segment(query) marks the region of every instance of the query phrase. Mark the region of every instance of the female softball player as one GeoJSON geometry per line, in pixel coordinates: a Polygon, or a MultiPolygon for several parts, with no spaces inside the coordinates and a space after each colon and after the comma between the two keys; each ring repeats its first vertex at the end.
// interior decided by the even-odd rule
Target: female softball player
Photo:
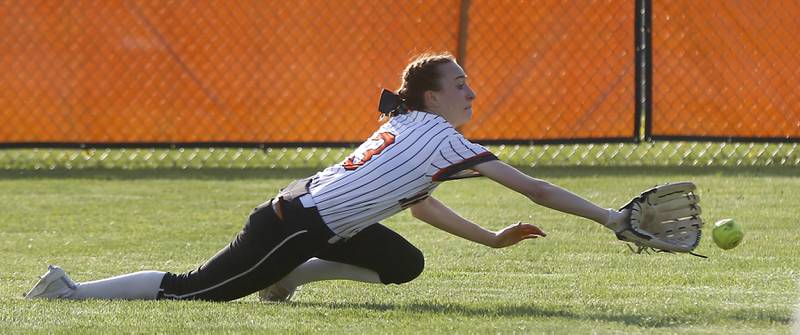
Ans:
{"type": "Polygon", "coordinates": [[[156,271],[144,271],[101,280],[81,283],[74,283],[60,267],[53,266],[26,295],[27,298],[104,299],[194,299],[228,302],[264,289],[262,298],[273,300],[286,299],[296,285],[323,279],[347,279],[388,284],[409,282],[420,274],[424,266],[422,253],[402,237],[378,222],[409,207],[414,217],[454,235],[494,248],[511,246],[523,240],[546,235],[538,227],[525,223],[514,224],[493,233],[463,218],[430,195],[442,181],[464,177],[467,170],[472,170],[530,198],[535,203],[560,211],[584,217],[605,225],[623,220],[625,213],[602,208],[576,195],[542,180],[535,179],[500,161],[487,149],[464,138],[456,129],[470,121],[475,94],[469,86],[464,71],[449,54],[425,54],[414,59],[404,70],[402,84],[397,95],[384,92],[380,109],[389,119],[347,159],[308,178],[293,182],[270,200],[256,207],[235,239],[200,267],[182,274],[156,271]]]}

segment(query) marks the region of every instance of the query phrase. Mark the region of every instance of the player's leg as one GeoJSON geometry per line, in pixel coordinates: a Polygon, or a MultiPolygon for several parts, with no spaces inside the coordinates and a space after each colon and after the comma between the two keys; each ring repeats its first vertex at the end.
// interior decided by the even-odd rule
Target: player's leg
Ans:
{"type": "Polygon", "coordinates": [[[159,291],[160,284],[165,272],[153,271],[143,271],[101,280],[79,283],[74,282],[61,267],[50,265],[48,270],[25,296],[29,299],[43,298],[50,299],[74,299],[74,300],[95,298],[100,299],[121,299],[125,300],[142,299],[155,299],[159,291]]]}
{"type": "Polygon", "coordinates": [[[161,284],[162,291],[158,298],[173,299],[194,299],[218,301],[226,301],[240,298],[255,292],[277,281],[301,264],[329,245],[327,241],[333,233],[319,229],[327,229],[322,222],[311,222],[310,216],[299,213],[292,214],[292,219],[282,220],[277,217],[271,206],[261,206],[252,213],[245,227],[230,244],[218,252],[215,256],[195,270],[181,274],[166,274],[161,284]]]}
{"type": "Polygon", "coordinates": [[[184,274],[176,274],[153,271],[140,272],[96,281],[78,284],[72,281],[63,270],[53,266],[25,297],[32,298],[56,298],[79,299],[93,298],[116,299],[144,299],[165,298],[172,299],[233,300],[257,291],[285,276],[289,272],[329,245],[327,241],[332,234],[319,219],[315,220],[312,214],[293,211],[291,222],[278,219],[271,206],[262,206],[253,212],[244,228],[232,242],[199,268],[184,274]]]}
{"type": "Polygon", "coordinates": [[[376,272],[383,284],[400,284],[408,282],[420,275],[424,268],[424,257],[421,251],[400,235],[392,230],[376,222],[344,242],[325,249],[320,253],[316,255],[317,258],[329,261],[343,263],[365,268],[376,272]]]}
{"type": "Polygon", "coordinates": [[[260,292],[261,299],[271,301],[284,301],[290,299],[296,288],[307,283],[324,280],[352,280],[370,283],[399,284],[413,280],[421,273],[424,267],[424,258],[421,252],[409,242],[392,230],[380,224],[375,224],[366,228],[350,239],[326,249],[298,267],[278,282],[260,292]]]}
{"type": "Polygon", "coordinates": [[[349,264],[325,260],[317,258],[311,258],[296,268],[288,275],[281,280],[260,291],[259,292],[259,298],[263,301],[272,301],[281,302],[290,300],[301,285],[315,281],[330,280],[350,280],[368,283],[381,283],[378,273],[373,270],[349,264]]]}

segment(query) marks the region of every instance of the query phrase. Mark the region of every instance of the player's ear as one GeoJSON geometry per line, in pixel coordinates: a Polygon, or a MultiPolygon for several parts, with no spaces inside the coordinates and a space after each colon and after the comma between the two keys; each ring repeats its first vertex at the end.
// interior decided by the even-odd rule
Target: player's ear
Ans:
{"type": "Polygon", "coordinates": [[[437,108],[438,106],[438,96],[436,92],[431,90],[426,90],[423,95],[425,102],[425,106],[430,109],[431,108],[437,108]]]}

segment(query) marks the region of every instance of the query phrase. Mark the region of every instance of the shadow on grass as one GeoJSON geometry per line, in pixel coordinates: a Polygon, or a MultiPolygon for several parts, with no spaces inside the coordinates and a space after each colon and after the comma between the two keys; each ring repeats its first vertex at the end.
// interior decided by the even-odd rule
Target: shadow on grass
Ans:
{"type": "MultiPolygon", "coordinates": [[[[289,169],[273,168],[203,168],[197,169],[159,168],[124,169],[108,168],[89,168],[69,170],[64,169],[44,170],[18,169],[14,170],[0,170],[0,179],[87,179],[110,180],[167,179],[231,180],[262,179],[297,179],[312,175],[321,169],[309,168],[293,168],[289,169]]],[[[796,167],[592,167],[571,166],[567,167],[520,167],[523,171],[538,178],[573,177],[620,176],[629,177],[633,176],[652,177],[666,176],[673,177],[677,175],[696,176],[718,175],[723,176],[775,176],[794,177],[799,175],[796,167]]]]}
{"type": "Polygon", "coordinates": [[[547,309],[533,305],[507,305],[492,307],[477,307],[454,304],[417,303],[394,305],[396,304],[366,303],[345,303],[293,302],[292,304],[299,307],[338,309],[365,309],[382,312],[387,311],[395,311],[426,314],[438,314],[470,316],[527,317],[561,318],[576,320],[611,322],[646,328],[662,328],[690,324],[702,324],[722,322],[731,320],[740,321],[761,321],[788,325],[791,321],[790,315],[782,315],[779,311],[767,311],[759,309],[725,310],[705,310],[703,315],[674,315],[648,314],[643,313],[621,315],[601,312],[582,314],[561,310],[547,309]],[[704,315],[714,315],[713,319],[709,320],[704,315]]]}

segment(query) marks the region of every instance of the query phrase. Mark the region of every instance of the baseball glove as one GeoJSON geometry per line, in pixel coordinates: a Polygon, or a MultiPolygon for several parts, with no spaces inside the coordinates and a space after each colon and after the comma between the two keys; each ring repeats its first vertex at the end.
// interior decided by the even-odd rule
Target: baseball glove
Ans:
{"type": "Polygon", "coordinates": [[[703,222],[700,216],[701,210],[695,184],[691,182],[677,182],[657,186],[643,192],[619,210],[629,212],[627,219],[609,226],[620,240],[633,243],[639,248],[635,251],[639,253],[651,249],[658,251],[688,253],[699,256],[691,252],[699,245],[703,222]]]}

